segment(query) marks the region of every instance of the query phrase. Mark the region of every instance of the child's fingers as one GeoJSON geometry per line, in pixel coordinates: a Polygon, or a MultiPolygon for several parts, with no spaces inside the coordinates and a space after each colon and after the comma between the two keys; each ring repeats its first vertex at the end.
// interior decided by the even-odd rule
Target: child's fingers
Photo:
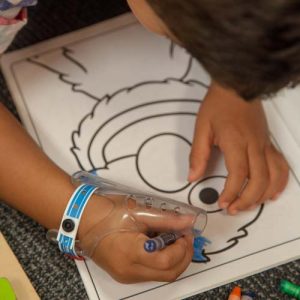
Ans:
{"type": "Polygon", "coordinates": [[[248,169],[248,160],[245,146],[231,143],[228,143],[223,151],[225,159],[226,167],[228,171],[228,177],[225,183],[224,189],[219,199],[219,204],[221,208],[227,208],[233,201],[237,199],[247,179],[249,170],[248,169]]]}
{"type": "Polygon", "coordinates": [[[177,240],[175,244],[155,253],[154,257],[162,253],[162,259],[152,259],[151,253],[147,253],[144,249],[144,242],[148,239],[144,234],[135,232],[116,232],[105,237],[99,244],[95,250],[92,259],[115,279],[120,282],[127,283],[146,281],[152,280],[157,281],[173,281],[186,269],[191,260],[193,253],[192,237],[184,237],[177,240]],[[165,253],[171,256],[171,259],[166,258],[165,253]]]}
{"type": "MultiPolygon", "coordinates": [[[[150,264],[150,266],[143,264],[134,264],[131,271],[132,275],[131,277],[137,279],[132,282],[143,281],[156,281],[171,282],[175,280],[180,274],[184,272],[190,263],[192,259],[193,253],[193,249],[192,242],[190,238],[189,239],[186,243],[186,249],[184,253],[184,256],[177,260],[177,263],[171,264],[168,268],[168,265],[165,265],[165,268],[155,268],[153,264],[150,264]]],[[[173,246],[172,244],[165,249],[158,252],[162,252],[173,246]]],[[[186,238],[182,238],[182,240],[186,239],[186,238]]]]}
{"type": "Polygon", "coordinates": [[[137,238],[136,251],[136,257],[134,258],[134,262],[145,266],[146,267],[150,267],[154,269],[161,270],[167,270],[171,269],[182,261],[186,255],[186,254],[191,248],[192,241],[188,240],[183,237],[178,239],[175,243],[170,245],[163,249],[150,253],[144,250],[144,244],[148,238],[143,235],[139,235],[137,238]],[[187,244],[190,243],[190,245],[187,244]]]}
{"type": "Polygon", "coordinates": [[[266,158],[268,166],[270,178],[269,186],[262,197],[257,203],[258,205],[266,201],[271,199],[275,200],[279,194],[283,191],[288,181],[289,167],[287,163],[282,154],[277,151],[273,145],[266,148],[266,158]]]}
{"type": "Polygon", "coordinates": [[[200,121],[200,117],[198,116],[195,128],[194,136],[189,160],[190,160],[190,168],[188,177],[188,181],[192,182],[200,178],[204,173],[206,169],[211,152],[212,142],[212,132],[209,124],[203,125],[200,121]]]}
{"type": "Polygon", "coordinates": [[[229,207],[228,212],[231,214],[236,214],[240,210],[244,210],[252,206],[261,199],[269,183],[269,174],[264,152],[262,149],[260,151],[258,147],[254,149],[249,149],[249,171],[250,177],[245,188],[242,192],[238,199],[229,207]]]}
{"type": "Polygon", "coordinates": [[[136,264],[132,266],[132,270],[130,270],[129,275],[131,276],[126,276],[125,283],[150,281],[171,282],[175,281],[180,274],[181,274],[186,270],[190,263],[192,258],[187,252],[185,256],[178,264],[172,268],[168,270],[159,270],[143,266],[145,265],[136,264]]]}

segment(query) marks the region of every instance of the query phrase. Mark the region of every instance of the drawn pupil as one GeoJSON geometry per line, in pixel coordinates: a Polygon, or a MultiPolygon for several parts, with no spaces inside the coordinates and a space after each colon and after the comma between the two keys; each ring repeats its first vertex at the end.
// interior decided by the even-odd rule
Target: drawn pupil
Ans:
{"type": "Polygon", "coordinates": [[[211,205],[212,204],[216,203],[219,197],[219,193],[213,188],[203,188],[199,193],[199,198],[203,203],[211,205]]]}

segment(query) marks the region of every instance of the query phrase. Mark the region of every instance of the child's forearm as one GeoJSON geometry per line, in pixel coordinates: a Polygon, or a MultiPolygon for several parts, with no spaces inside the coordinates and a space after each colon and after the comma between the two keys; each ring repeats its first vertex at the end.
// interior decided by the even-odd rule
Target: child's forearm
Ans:
{"type": "MultiPolygon", "coordinates": [[[[70,180],[70,176],[62,170],[47,157],[10,113],[0,104],[0,132],[1,136],[0,149],[0,196],[2,200],[34,219],[42,225],[48,228],[58,228],[67,203],[75,189],[70,180]]],[[[79,234],[87,231],[106,214],[106,207],[107,203],[104,200],[100,201],[94,201],[90,200],[83,216],[79,230],[79,234]]],[[[101,198],[93,196],[93,200],[101,198]]]]}
{"type": "Polygon", "coordinates": [[[0,109],[0,132],[1,136],[0,149],[0,196],[5,202],[26,214],[48,228],[57,228],[60,222],[61,217],[67,202],[71,195],[74,189],[70,181],[69,176],[53,163],[47,157],[8,111],[1,104],[0,109]]]}

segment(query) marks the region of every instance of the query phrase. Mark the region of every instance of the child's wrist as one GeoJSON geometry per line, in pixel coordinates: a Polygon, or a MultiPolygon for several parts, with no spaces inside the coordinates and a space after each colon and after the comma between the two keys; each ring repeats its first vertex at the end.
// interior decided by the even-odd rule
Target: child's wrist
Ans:
{"type": "Polygon", "coordinates": [[[81,218],[80,225],[79,225],[77,237],[79,241],[82,241],[93,228],[106,217],[110,213],[113,208],[113,204],[108,198],[94,194],[89,201],[87,205],[81,218]]]}

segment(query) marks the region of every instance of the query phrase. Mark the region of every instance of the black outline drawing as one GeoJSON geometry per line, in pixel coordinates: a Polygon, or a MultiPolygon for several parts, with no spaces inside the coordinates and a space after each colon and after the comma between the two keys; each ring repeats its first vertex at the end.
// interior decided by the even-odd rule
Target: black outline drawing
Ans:
{"type": "MultiPolygon", "coordinates": [[[[189,115],[196,116],[195,111],[181,111],[157,114],[131,121],[113,134],[102,146],[101,153],[105,164],[101,167],[94,165],[91,155],[91,147],[99,132],[111,122],[121,116],[134,110],[149,106],[157,106],[161,104],[176,102],[191,102],[200,104],[202,101],[198,99],[159,99],[133,106],[121,111],[117,112],[106,121],[100,124],[98,128],[93,134],[88,146],[87,155],[91,167],[88,171],[97,171],[101,169],[108,169],[111,163],[130,157],[135,157],[136,169],[143,182],[154,190],[168,194],[175,193],[187,189],[191,184],[189,183],[178,189],[170,191],[165,189],[157,188],[147,181],[143,175],[138,165],[138,156],[145,143],[154,138],[164,135],[171,135],[176,136],[190,145],[192,143],[183,136],[173,133],[163,131],[159,134],[145,138],[144,142],[140,146],[137,152],[128,155],[122,156],[110,161],[106,157],[105,150],[110,141],[116,136],[129,127],[133,126],[148,119],[152,119],[177,115],[189,115]]],[[[76,138],[81,136],[81,130],[86,121],[90,121],[94,118],[96,109],[100,104],[103,108],[103,102],[107,105],[118,95],[124,92],[129,93],[138,88],[151,84],[168,84],[172,82],[180,82],[186,85],[198,84],[205,88],[209,87],[205,83],[194,80],[189,80],[185,81],[192,67],[193,59],[190,57],[186,70],[182,76],[178,79],[170,77],[163,80],[140,82],[130,87],[124,87],[109,95],[107,94],[101,97],[94,95],[80,87],[80,83],[70,80],[70,74],[64,73],[38,61],[38,55],[33,58],[27,58],[28,62],[35,64],[49,71],[58,75],[59,80],[71,86],[72,92],[82,93],[92,99],[97,101],[90,113],[89,113],[80,120],[77,129],[72,132],[72,145],[71,150],[80,168],[85,169],[80,160],[76,152],[81,150],[76,143],[76,138]]],[[[218,254],[230,249],[239,243],[239,240],[248,236],[247,228],[253,224],[260,216],[263,210],[264,205],[261,205],[256,215],[251,221],[237,229],[238,234],[227,241],[228,245],[215,251],[207,252],[203,248],[203,255],[207,260],[202,262],[210,262],[210,255],[218,254]]],[[[88,69],[80,62],[73,57],[74,51],[63,46],[62,54],[67,60],[71,62],[87,75],[88,69]]],[[[171,44],[169,55],[172,57],[175,45],[171,44]]],[[[214,213],[222,211],[222,209],[218,209],[208,213],[214,213]]],[[[194,187],[189,192],[189,197],[194,187]]],[[[213,177],[220,177],[218,175],[213,177]]]]}
{"type": "MultiPolygon", "coordinates": [[[[188,203],[192,205],[191,196],[191,195],[193,191],[198,185],[199,184],[207,180],[214,178],[221,178],[226,179],[226,176],[223,176],[217,175],[215,176],[209,176],[202,179],[195,184],[194,185],[190,191],[189,190],[188,199],[188,203]]],[[[208,215],[209,214],[220,212],[222,211],[222,209],[218,209],[216,210],[208,211],[208,210],[206,211],[208,215]]]]}
{"type": "Polygon", "coordinates": [[[179,192],[187,188],[191,185],[191,183],[187,183],[182,187],[178,189],[170,191],[165,189],[164,190],[160,188],[155,187],[154,185],[147,181],[147,180],[142,173],[139,167],[138,162],[139,154],[146,143],[151,140],[156,138],[157,137],[166,135],[170,136],[171,135],[175,136],[181,139],[191,146],[191,143],[184,137],[180,135],[173,133],[161,133],[147,138],[140,146],[136,155],[137,157],[136,161],[136,165],[137,171],[140,177],[146,185],[150,186],[153,190],[164,193],[168,194],[179,192]]]}

